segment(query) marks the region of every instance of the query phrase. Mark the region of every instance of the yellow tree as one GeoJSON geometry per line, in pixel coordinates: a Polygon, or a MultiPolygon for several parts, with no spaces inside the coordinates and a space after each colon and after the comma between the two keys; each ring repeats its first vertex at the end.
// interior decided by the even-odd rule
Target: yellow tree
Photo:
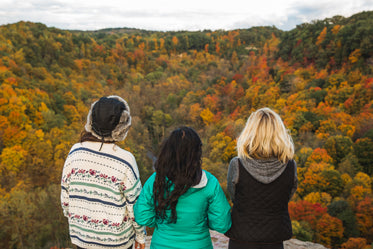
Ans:
{"type": "Polygon", "coordinates": [[[24,164],[26,155],[27,155],[27,151],[23,149],[20,145],[16,145],[9,148],[9,147],[4,148],[1,153],[0,157],[1,161],[0,166],[0,174],[4,174],[11,173],[17,174],[21,169],[21,168],[24,164]]]}
{"type": "Polygon", "coordinates": [[[362,172],[358,172],[353,179],[346,184],[345,191],[348,196],[349,201],[353,203],[356,203],[360,201],[366,197],[366,196],[370,196],[372,192],[371,185],[371,181],[370,177],[366,174],[362,172]]]}
{"type": "Polygon", "coordinates": [[[320,203],[322,207],[327,207],[331,202],[332,198],[330,194],[323,192],[322,193],[318,192],[313,192],[304,197],[304,201],[305,200],[309,202],[314,204],[319,203],[320,203]]]}
{"type": "Polygon", "coordinates": [[[234,147],[234,142],[232,143],[233,139],[225,134],[224,132],[220,132],[215,136],[213,136],[209,139],[210,155],[211,160],[214,161],[223,160],[224,162],[228,162],[233,156],[234,155],[229,155],[229,153],[234,153],[234,148],[232,152],[232,144],[234,147]]]}
{"type": "Polygon", "coordinates": [[[351,64],[353,64],[357,62],[361,56],[361,52],[360,49],[356,49],[348,56],[350,57],[348,57],[351,64]]]}
{"type": "Polygon", "coordinates": [[[20,145],[15,145],[13,146],[4,148],[1,153],[0,158],[0,187],[5,187],[6,190],[10,190],[17,183],[19,174],[24,170],[27,155],[27,151],[23,149],[20,145]]]}
{"type": "Polygon", "coordinates": [[[200,117],[201,117],[203,121],[206,126],[210,125],[213,121],[214,117],[214,114],[211,112],[209,108],[208,108],[201,110],[200,117]]]}

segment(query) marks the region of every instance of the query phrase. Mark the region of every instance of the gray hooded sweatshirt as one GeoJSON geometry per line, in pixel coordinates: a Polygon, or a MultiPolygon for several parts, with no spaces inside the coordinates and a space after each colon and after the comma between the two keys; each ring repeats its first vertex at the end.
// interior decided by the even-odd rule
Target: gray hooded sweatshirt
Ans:
{"type": "MultiPolygon", "coordinates": [[[[276,158],[260,159],[253,159],[245,158],[240,160],[243,166],[248,172],[252,176],[258,181],[265,184],[269,184],[278,178],[282,174],[285,169],[287,164],[280,161],[276,158]]],[[[240,158],[236,157],[231,160],[228,170],[227,185],[228,191],[231,197],[232,201],[234,201],[235,191],[235,186],[238,182],[239,176],[239,165],[238,160],[240,158]]],[[[298,183],[296,165],[295,163],[294,181],[294,185],[291,192],[290,198],[293,196],[297,188],[298,183]]]]}

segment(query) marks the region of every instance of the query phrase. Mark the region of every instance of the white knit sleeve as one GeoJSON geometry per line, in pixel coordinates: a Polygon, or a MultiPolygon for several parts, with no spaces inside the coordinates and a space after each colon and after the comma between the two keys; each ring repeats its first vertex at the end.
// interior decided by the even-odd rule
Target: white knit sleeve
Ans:
{"type": "Polygon", "coordinates": [[[123,194],[125,197],[127,201],[127,205],[126,206],[129,218],[133,221],[132,222],[136,235],[136,236],[135,240],[140,243],[145,243],[145,227],[139,225],[135,222],[134,213],[133,207],[139,196],[142,189],[142,187],[138,171],[137,165],[135,159],[133,159],[131,163],[132,166],[134,170],[128,173],[127,178],[127,180],[125,184],[125,190],[123,190],[123,194]]]}
{"type": "Polygon", "coordinates": [[[61,201],[61,205],[63,212],[64,216],[69,217],[69,182],[71,171],[70,167],[69,157],[68,157],[65,162],[63,169],[61,181],[61,197],[60,195],[61,201]]]}

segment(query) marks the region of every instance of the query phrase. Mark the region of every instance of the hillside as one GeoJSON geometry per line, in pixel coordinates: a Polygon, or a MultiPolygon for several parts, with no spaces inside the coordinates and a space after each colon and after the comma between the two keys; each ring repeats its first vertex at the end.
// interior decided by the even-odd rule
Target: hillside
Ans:
{"type": "Polygon", "coordinates": [[[351,248],[357,244],[369,244],[373,242],[373,198],[372,194],[373,154],[373,12],[362,12],[348,18],[337,16],[300,25],[290,31],[282,31],[274,27],[255,27],[243,30],[187,32],[157,32],[127,28],[109,29],[90,32],[61,30],[38,23],[22,22],[0,26],[0,227],[0,248],[44,248],[69,246],[67,223],[59,208],[60,180],[62,167],[71,145],[78,141],[90,104],[103,95],[118,94],[128,101],[133,119],[133,125],[125,142],[119,145],[135,154],[143,183],[152,172],[152,160],[158,149],[158,145],[171,129],[181,125],[190,125],[198,131],[203,141],[203,168],[215,174],[226,191],[226,173],[229,162],[236,154],[235,141],[251,112],[261,107],[268,106],[280,114],[292,134],[296,147],[296,159],[298,166],[299,188],[289,207],[296,239],[316,242],[332,248],[351,248]]]}

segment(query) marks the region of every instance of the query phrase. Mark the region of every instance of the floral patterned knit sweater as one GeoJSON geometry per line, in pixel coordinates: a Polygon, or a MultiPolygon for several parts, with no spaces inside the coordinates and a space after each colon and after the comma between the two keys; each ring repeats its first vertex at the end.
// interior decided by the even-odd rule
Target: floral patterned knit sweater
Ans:
{"type": "Polygon", "coordinates": [[[61,203],[64,214],[69,219],[69,224],[70,236],[73,244],[83,248],[111,248],[122,249],[130,247],[135,240],[141,243],[145,242],[145,230],[143,226],[139,226],[134,220],[133,206],[137,199],[141,191],[142,186],[140,181],[138,168],[134,156],[129,152],[124,150],[113,144],[103,144],[102,149],[99,151],[101,143],[93,142],[76,143],[71,149],[64,166],[61,183],[61,203]]]}

